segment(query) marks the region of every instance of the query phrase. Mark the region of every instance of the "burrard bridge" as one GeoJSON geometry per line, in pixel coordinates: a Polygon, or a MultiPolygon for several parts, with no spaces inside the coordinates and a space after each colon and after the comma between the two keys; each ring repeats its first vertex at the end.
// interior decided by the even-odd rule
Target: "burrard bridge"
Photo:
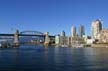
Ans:
{"type": "Polygon", "coordinates": [[[43,44],[47,45],[52,42],[54,42],[54,38],[55,36],[48,35],[50,34],[47,32],[44,33],[36,31],[32,31],[28,30],[20,32],[18,31],[20,30],[15,30],[17,31],[13,34],[0,34],[0,39],[1,37],[4,38],[8,38],[6,39],[11,38],[13,39],[13,43],[16,45],[19,45],[21,42],[19,40],[20,37],[30,36],[39,38],[43,38],[43,44]]]}

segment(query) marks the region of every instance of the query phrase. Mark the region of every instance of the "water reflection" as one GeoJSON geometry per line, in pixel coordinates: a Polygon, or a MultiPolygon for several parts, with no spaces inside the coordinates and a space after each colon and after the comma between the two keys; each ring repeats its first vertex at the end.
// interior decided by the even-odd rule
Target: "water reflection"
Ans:
{"type": "Polygon", "coordinates": [[[74,71],[98,71],[96,70],[101,71],[105,70],[107,71],[108,69],[108,48],[75,48],[65,47],[67,48],[59,47],[52,47],[54,46],[47,47],[47,48],[40,45],[36,46],[37,45],[23,45],[25,46],[20,46],[20,48],[14,49],[0,49],[0,71],[5,70],[12,70],[10,71],[20,70],[24,71],[25,70],[40,71],[44,70],[42,71],[67,71],[65,70],[71,71],[69,70],[74,71]]]}

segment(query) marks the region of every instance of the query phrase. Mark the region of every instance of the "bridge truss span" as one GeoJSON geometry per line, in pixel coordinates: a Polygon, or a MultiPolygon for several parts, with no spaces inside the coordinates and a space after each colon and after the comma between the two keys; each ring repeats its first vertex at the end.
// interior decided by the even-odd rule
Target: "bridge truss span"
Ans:
{"type": "Polygon", "coordinates": [[[18,34],[22,35],[26,34],[33,35],[40,35],[44,36],[45,34],[41,32],[37,31],[33,31],[28,30],[24,31],[23,31],[18,34]]]}

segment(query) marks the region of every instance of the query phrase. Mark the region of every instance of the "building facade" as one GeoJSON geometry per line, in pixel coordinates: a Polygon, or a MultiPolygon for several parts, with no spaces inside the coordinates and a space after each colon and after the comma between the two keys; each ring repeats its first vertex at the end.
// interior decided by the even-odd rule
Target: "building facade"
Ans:
{"type": "Polygon", "coordinates": [[[102,29],[102,21],[100,19],[96,19],[98,20],[94,20],[92,23],[91,28],[91,35],[93,39],[97,39],[97,36],[102,29]]]}
{"type": "Polygon", "coordinates": [[[103,29],[98,35],[99,44],[100,43],[108,43],[108,29],[103,29]]]}
{"type": "Polygon", "coordinates": [[[74,26],[72,26],[71,29],[71,36],[74,37],[77,35],[76,31],[76,27],[74,26]]]}
{"type": "Polygon", "coordinates": [[[60,45],[65,45],[66,43],[66,38],[65,33],[66,32],[62,31],[60,37],[60,45]]]}
{"type": "Polygon", "coordinates": [[[83,27],[83,25],[80,25],[79,30],[79,37],[81,37],[82,39],[83,35],[85,35],[84,25],[83,27]]]}
{"type": "Polygon", "coordinates": [[[65,37],[65,33],[66,32],[62,31],[60,36],[61,36],[65,37]]]}
{"type": "Polygon", "coordinates": [[[56,45],[60,45],[60,35],[56,35],[55,38],[55,43],[56,45]]]}

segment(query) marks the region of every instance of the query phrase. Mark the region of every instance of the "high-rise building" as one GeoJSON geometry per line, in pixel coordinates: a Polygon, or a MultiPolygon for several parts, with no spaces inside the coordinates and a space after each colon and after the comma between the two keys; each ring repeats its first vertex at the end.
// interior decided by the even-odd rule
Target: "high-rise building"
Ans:
{"type": "Polygon", "coordinates": [[[66,32],[62,31],[60,37],[60,45],[65,45],[66,44],[66,40],[65,33],[66,32]]]}
{"type": "Polygon", "coordinates": [[[77,27],[73,26],[71,28],[71,36],[74,37],[76,36],[76,28],[77,27]]]}
{"type": "Polygon", "coordinates": [[[60,35],[56,35],[55,38],[55,43],[56,45],[60,45],[60,35]]]}
{"type": "Polygon", "coordinates": [[[63,31],[62,31],[60,36],[65,36],[65,32],[63,31]]]}
{"type": "Polygon", "coordinates": [[[102,29],[102,21],[100,19],[96,19],[98,20],[95,20],[92,22],[91,29],[92,38],[96,39],[97,37],[97,36],[102,29]]]}
{"type": "Polygon", "coordinates": [[[79,35],[82,39],[83,35],[85,35],[85,33],[84,26],[82,25],[80,25],[79,30],[79,35]]]}

